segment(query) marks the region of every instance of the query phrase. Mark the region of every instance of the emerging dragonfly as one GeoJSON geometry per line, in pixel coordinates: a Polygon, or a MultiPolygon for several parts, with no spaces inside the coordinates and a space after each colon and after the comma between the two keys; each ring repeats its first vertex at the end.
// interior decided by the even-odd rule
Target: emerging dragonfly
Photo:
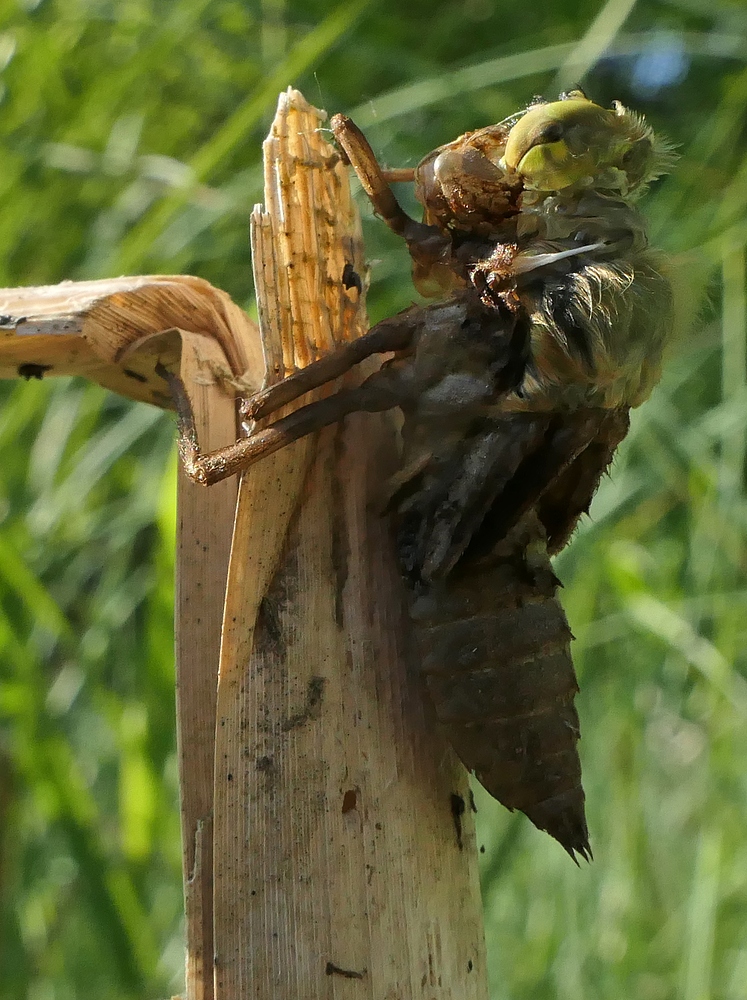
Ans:
{"type": "Polygon", "coordinates": [[[411,595],[411,612],[423,673],[438,716],[457,754],[489,792],[510,809],[520,809],[572,855],[590,856],[577,744],[579,733],[569,627],[558,599],[550,557],[565,546],[627,430],[629,409],[645,401],[659,377],[662,351],[671,323],[671,292],[635,204],[649,182],[667,169],[672,155],[641,117],[617,104],[607,111],[576,90],[553,102],[536,102],[507,121],[464,135],[429,154],[410,175],[425,211],[422,223],[402,211],[388,183],[409,173],[383,171],[361,132],[343,115],[332,118],[333,133],[379,215],[409,245],[416,287],[436,302],[413,307],[378,324],[369,333],[243,402],[244,417],[256,421],[342,374],[372,354],[393,352],[394,356],[356,388],[342,388],[215,453],[201,454],[184,386],[170,375],[179,418],[181,452],[186,472],[198,483],[213,484],[301,437],[357,411],[403,410],[402,459],[389,499],[400,565],[411,595]]]}

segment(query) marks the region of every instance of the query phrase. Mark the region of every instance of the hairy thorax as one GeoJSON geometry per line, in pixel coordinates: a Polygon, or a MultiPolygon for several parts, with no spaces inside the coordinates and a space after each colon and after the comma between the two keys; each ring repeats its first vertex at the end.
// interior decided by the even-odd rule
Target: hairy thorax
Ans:
{"type": "Polygon", "coordinates": [[[441,307],[424,311],[424,322],[417,342],[415,366],[409,374],[424,394],[424,413],[440,398],[452,414],[459,385],[464,387],[463,404],[472,413],[477,397],[482,405],[491,405],[488,385],[483,394],[469,376],[473,369],[485,375],[485,353],[491,349],[491,332],[499,315],[504,337],[508,319],[514,332],[511,348],[522,347],[523,371],[507,394],[505,383],[496,387],[495,405],[500,412],[544,411],[592,406],[608,408],[635,407],[646,399],[660,376],[662,349],[671,328],[671,290],[657,255],[647,247],[644,220],[636,208],[613,191],[601,192],[583,188],[551,193],[525,191],[512,200],[483,195],[478,231],[466,232],[452,216],[453,206],[467,203],[465,188],[449,188],[453,202],[445,203],[443,177],[436,170],[429,189],[432,218],[437,204],[444,242],[437,259],[419,262],[420,287],[432,297],[446,297],[441,307]],[[436,390],[431,384],[431,367],[438,367],[444,386],[436,390]],[[484,336],[464,336],[475,325],[481,326],[484,336]],[[434,277],[443,271],[451,277],[448,285],[434,277]],[[492,232],[489,228],[490,211],[496,211],[492,232]],[[501,217],[500,210],[508,203],[512,209],[501,217]]]}

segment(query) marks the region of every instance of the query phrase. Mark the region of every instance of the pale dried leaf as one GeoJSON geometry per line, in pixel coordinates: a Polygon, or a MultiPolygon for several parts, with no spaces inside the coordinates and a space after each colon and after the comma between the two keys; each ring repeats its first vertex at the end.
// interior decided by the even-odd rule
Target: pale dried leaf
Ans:
{"type": "Polygon", "coordinates": [[[171,409],[172,403],[163,379],[154,371],[158,361],[169,366],[178,363],[180,348],[179,338],[153,340],[153,335],[176,328],[204,334],[218,341],[232,373],[255,372],[258,380],[262,365],[254,324],[228,295],[201,279],[188,276],[141,276],[86,282],[64,282],[58,285],[0,290],[0,377],[13,378],[34,373],[22,366],[41,366],[40,375],[81,375],[130,398],[171,409]]]}

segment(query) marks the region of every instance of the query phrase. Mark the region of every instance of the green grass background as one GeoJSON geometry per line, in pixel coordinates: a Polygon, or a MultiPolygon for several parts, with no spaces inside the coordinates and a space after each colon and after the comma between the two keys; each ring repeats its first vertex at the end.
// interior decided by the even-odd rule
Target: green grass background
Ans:
{"type": "MultiPolygon", "coordinates": [[[[247,215],[261,196],[260,149],[280,89],[294,83],[318,106],[354,114],[384,162],[406,166],[462,131],[500,120],[538,92],[549,96],[580,80],[600,104],[619,99],[641,110],[680,147],[680,166],[647,199],[654,242],[674,258],[680,305],[678,332],[662,385],[640,413],[578,536],[559,562],[581,684],[582,752],[595,862],[578,870],[551,840],[478,793],[478,822],[493,1000],[744,1000],[747,996],[747,728],[744,452],[747,430],[745,247],[747,236],[747,6],[738,0],[557,0],[549,4],[501,0],[322,2],[318,0],[0,0],[0,285],[36,284],[130,273],[186,272],[204,276],[252,308],[247,215]]],[[[170,417],[75,380],[0,384],[0,1000],[142,1000],[176,993],[182,982],[182,905],[173,710],[174,433],[170,417]]],[[[362,204],[372,279],[369,307],[374,320],[408,305],[412,294],[405,251],[362,204]]]]}

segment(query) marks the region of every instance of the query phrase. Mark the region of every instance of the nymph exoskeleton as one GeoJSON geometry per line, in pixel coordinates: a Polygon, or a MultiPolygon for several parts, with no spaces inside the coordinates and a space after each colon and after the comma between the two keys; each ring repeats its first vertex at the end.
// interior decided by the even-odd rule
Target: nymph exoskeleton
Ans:
{"type": "Polygon", "coordinates": [[[389,494],[400,567],[411,593],[411,616],[423,673],[440,721],[459,757],[491,794],[554,836],[571,855],[590,856],[577,749],[578,721],[573,702],[577,686],[570,653],[571,632],[557,598],[550,557],[566,544],[628,428],[628,411],[646,398],[659,378],[661,352],[670,324],[670,287],[648,245],[635,199],[664,168],[669,154],[640,117],[619,106],[603,110],[576,90],[553,103],[540,102],[506,122],[465,135],[428,155],[411,175],[426,216],[418,223],[401,210],[388,183],[408,173],[382,171],[361,131],[343,115],[332,119],[333,132],[379,216],[409,245],[417,288],[439,301],[407,310],[378,324],[367,334],[243,402],[244,418],[255,421],[344,373],[374,353],[395,355],[357,388],[344,388],[213,454],[201,455],[186,395],[178,379],[169,377],[179,413],[181,454],[187,472],[197,482],[210,484],[356,410],[402,409],[402,462],[389,494]]]}

